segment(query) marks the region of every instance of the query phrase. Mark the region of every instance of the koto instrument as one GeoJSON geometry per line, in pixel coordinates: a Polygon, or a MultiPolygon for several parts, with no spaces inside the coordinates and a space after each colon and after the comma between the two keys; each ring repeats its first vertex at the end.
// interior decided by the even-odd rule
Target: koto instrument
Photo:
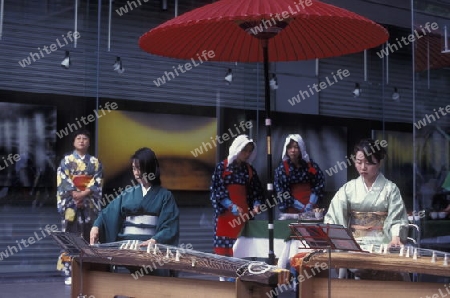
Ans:
{"type": "Polygon", "coordinates": [[[263,262],[255,262],[242,259],[211,254],[184,248],[160,244],[152,246],[140,246],[142,241],[132,240],[102,244],[90,245],[81,238],[75,236],[75,235],[63,232],[54,232],[51,235],[60,246],[71,255],[77,255],[82,262],[87,262],[100,263],[121,266],[132,266],[142,267],[145,271],[157,269],[168,269],[196,273],[239,278],[243,281],[249,281],[269,285],[275,285],[285,283],[289,276],[289,271],[284,269],[280,269],[275,266],[269,265],[263,262]]]}
{"type": "MultiPolygon", "coordinates": [[[[448,253],[436,250],[419,248],[411,245],[404,245],[400,247],[393,247],[389,248],[387,244],[375,245],[364,245],[364,251],[361,247],[355,240],[351,232],[346,228],[341,225],[327,224],[306,224],[298,223],[289,225],[294,234],[293,239],[297,239],[301,241],[303,245],[307,244],[311,249],[316,249],[313,253],[307,254],[299,254],[297,263],[306,265],[318,262],[331,262],[331,267],[340,268],[370,269],[374,270],[411,273],[418,273],[443,276],[450,276],[450,267],[448,263],[448,253]]],[[[292,263],[296,264],[295,259],[292,263]]]]}
{"type": "MultiPolygon", "coordinates": [[[[411,246],[404,246],[394,249],[388,249],[387,245],[378,245],[374,250],[366,252],[331,252],[331,266],[338,268],[352,268],[399,272],[427,274],[441,276],[450,276],[450,268],[448,258],[448,253],[435,250],[423,249],[411,246]]],[[[312,253],[303,259],[303,264],[307,265],[317,262],[329,262],[329,253],[323,250],[312,253]]]]}

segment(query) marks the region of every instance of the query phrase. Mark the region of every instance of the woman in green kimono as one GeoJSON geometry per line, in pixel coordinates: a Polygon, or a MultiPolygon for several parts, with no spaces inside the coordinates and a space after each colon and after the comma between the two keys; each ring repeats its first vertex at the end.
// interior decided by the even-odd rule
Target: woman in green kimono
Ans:
{"type": "MultiPolygon", "coordinates": [[[[355,239],[360,245],[362,249],[368,250],[371,245],[389,244],[389,246],[399,246],[403,243],[400,238],[400,227],[408,225],[407,213],[398,187],[380,172],[381,163],[386,154],[384,142],[375,141],[371,139],[362,139],[355,147],[351,157],[360,176],[344,184],[335,195],[330,204],[329,209],[324,219],[324,223],[339,224],[351,229],[355,239]]],[[[394,280],[401,280],[408,281],[409,277],[405,274],[370,270],[359,270],[351,269],[357,279],[394,280]]],[[[342,267],[339,271],[339,278],[344,278],[346,274],[346,269],[342,267]]]]}
{"type": "Polygon", "coordinates": [[[384,142],[375,141],[371,139],[364,139],[357,144],[354,149],[354,153],[351,157],[355,163],[355,167],[360,175],[359,177],[344,184],[337,192],[332,200],[327,213],[324,219],[324,223],[336,224],[340,224],[351,229],[355,238],[363,247],[372,244],[390,244],[390,246],[397,246],[401,245],[400,236],[400,230],[402,226],[408,225],[408,221],[405,206],[398,188],[394,183],[384,177],[380,171],[381,163],[386,154],[384,142]]]}

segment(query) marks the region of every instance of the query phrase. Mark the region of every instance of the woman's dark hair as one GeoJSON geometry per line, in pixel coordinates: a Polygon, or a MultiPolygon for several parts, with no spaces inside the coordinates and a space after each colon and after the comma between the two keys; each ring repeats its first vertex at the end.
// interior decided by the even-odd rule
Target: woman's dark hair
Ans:
{"type": "Polygon", "coordinates": [[[74,142],[77,137],[77,136],[81,135],[85,135],[89,140],[91,139],[91,135],[89,131],[84,129],[80,130],[78,130],[73,133],[72,136],[72,142],[74,142]]]}
{"type": "Polygon", "coordinates": [[[379,144],[382,142],[376,142],[375,140],[371,139],[362,139],[359,143],[355,145],[354,150],[354,152],[355,156],[358,151],[362,151],[365,157],[370,164],[375,164],[379,162],[384,159],[387,153],[386,152],[385,148],[379,144]]]}
{"type": "Polygon", "coordinates": [[[139,165],[140,172],[142,177],[146,176],[150,184],[155,185],[161,185],[159,165],[156,155],[151,149],[145,147],[136,151],[132,157],[131,156],[131,161],[137,161],[139,165]]]}

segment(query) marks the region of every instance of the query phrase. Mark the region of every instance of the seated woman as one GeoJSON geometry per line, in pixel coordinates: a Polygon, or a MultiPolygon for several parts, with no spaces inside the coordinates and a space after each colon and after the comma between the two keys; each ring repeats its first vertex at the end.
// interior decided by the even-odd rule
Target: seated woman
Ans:
{"type": "Polygon", "coordinates": [[[392,182],[384,177],[380,171],[381,163],[386,154],[385,149],[377,142],[371,139],[363,139],[354,147],[354,158],[355,166],[360,176],[348,182],[341,187],[335,195],[330,204],[329,209],[324,219],[324,223],[335,224],[340,224],[351,229],[355,240],[360,243],[362,248],[367,249],[370,244],[380,244],[389,243],[390,246],[401,246],[400,231],[401,227],[408,225],[407,213],[398,187],[392,182]]]}
{"type": "MultiPolygon", "coordinates": [[[[101,243],[125,240],[139,240],[144,241],[141,246],[153,245],[157,243],[177,246],[179,239],[179,211],[174,197],[171,192],[161,186],[160,173],[158,161],[154,152],[148,148],[140,148],[131,158],[131,164],[134,177],[140,184],[132,188],[127,188],[105,208],[101,211],[90,232],[90,243],[93,244],[100,239],[101,243]]],[[[167,276],[169,274],[168,270],[156,270],[155,274],[167,276]]]]}

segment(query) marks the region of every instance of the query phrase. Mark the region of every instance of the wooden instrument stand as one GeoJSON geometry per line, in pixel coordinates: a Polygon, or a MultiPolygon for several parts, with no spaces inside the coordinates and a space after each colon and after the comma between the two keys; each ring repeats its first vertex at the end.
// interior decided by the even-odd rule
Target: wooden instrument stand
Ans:
{"type": "Polygon", "coordinates": [[[231,282],[220,282],[217,277],[217,281],[171,277],[145,276],[135,279],[130,274],[106,272],[108,267],[103,264],[83,262],[81,270],[79,258],[74,258],[72,265],[72,289],[71,298],[77,298],[82,293],[85,298],[102,297],[113,297],[120,295],[127,297],[139,298],[158,297],[193,297],[236,298],[255,298],[266,297],[266,293],[270,292],[271,286],[250,282],[246,282],[242,281],[238,278],[235,283],[231,282]]]}

